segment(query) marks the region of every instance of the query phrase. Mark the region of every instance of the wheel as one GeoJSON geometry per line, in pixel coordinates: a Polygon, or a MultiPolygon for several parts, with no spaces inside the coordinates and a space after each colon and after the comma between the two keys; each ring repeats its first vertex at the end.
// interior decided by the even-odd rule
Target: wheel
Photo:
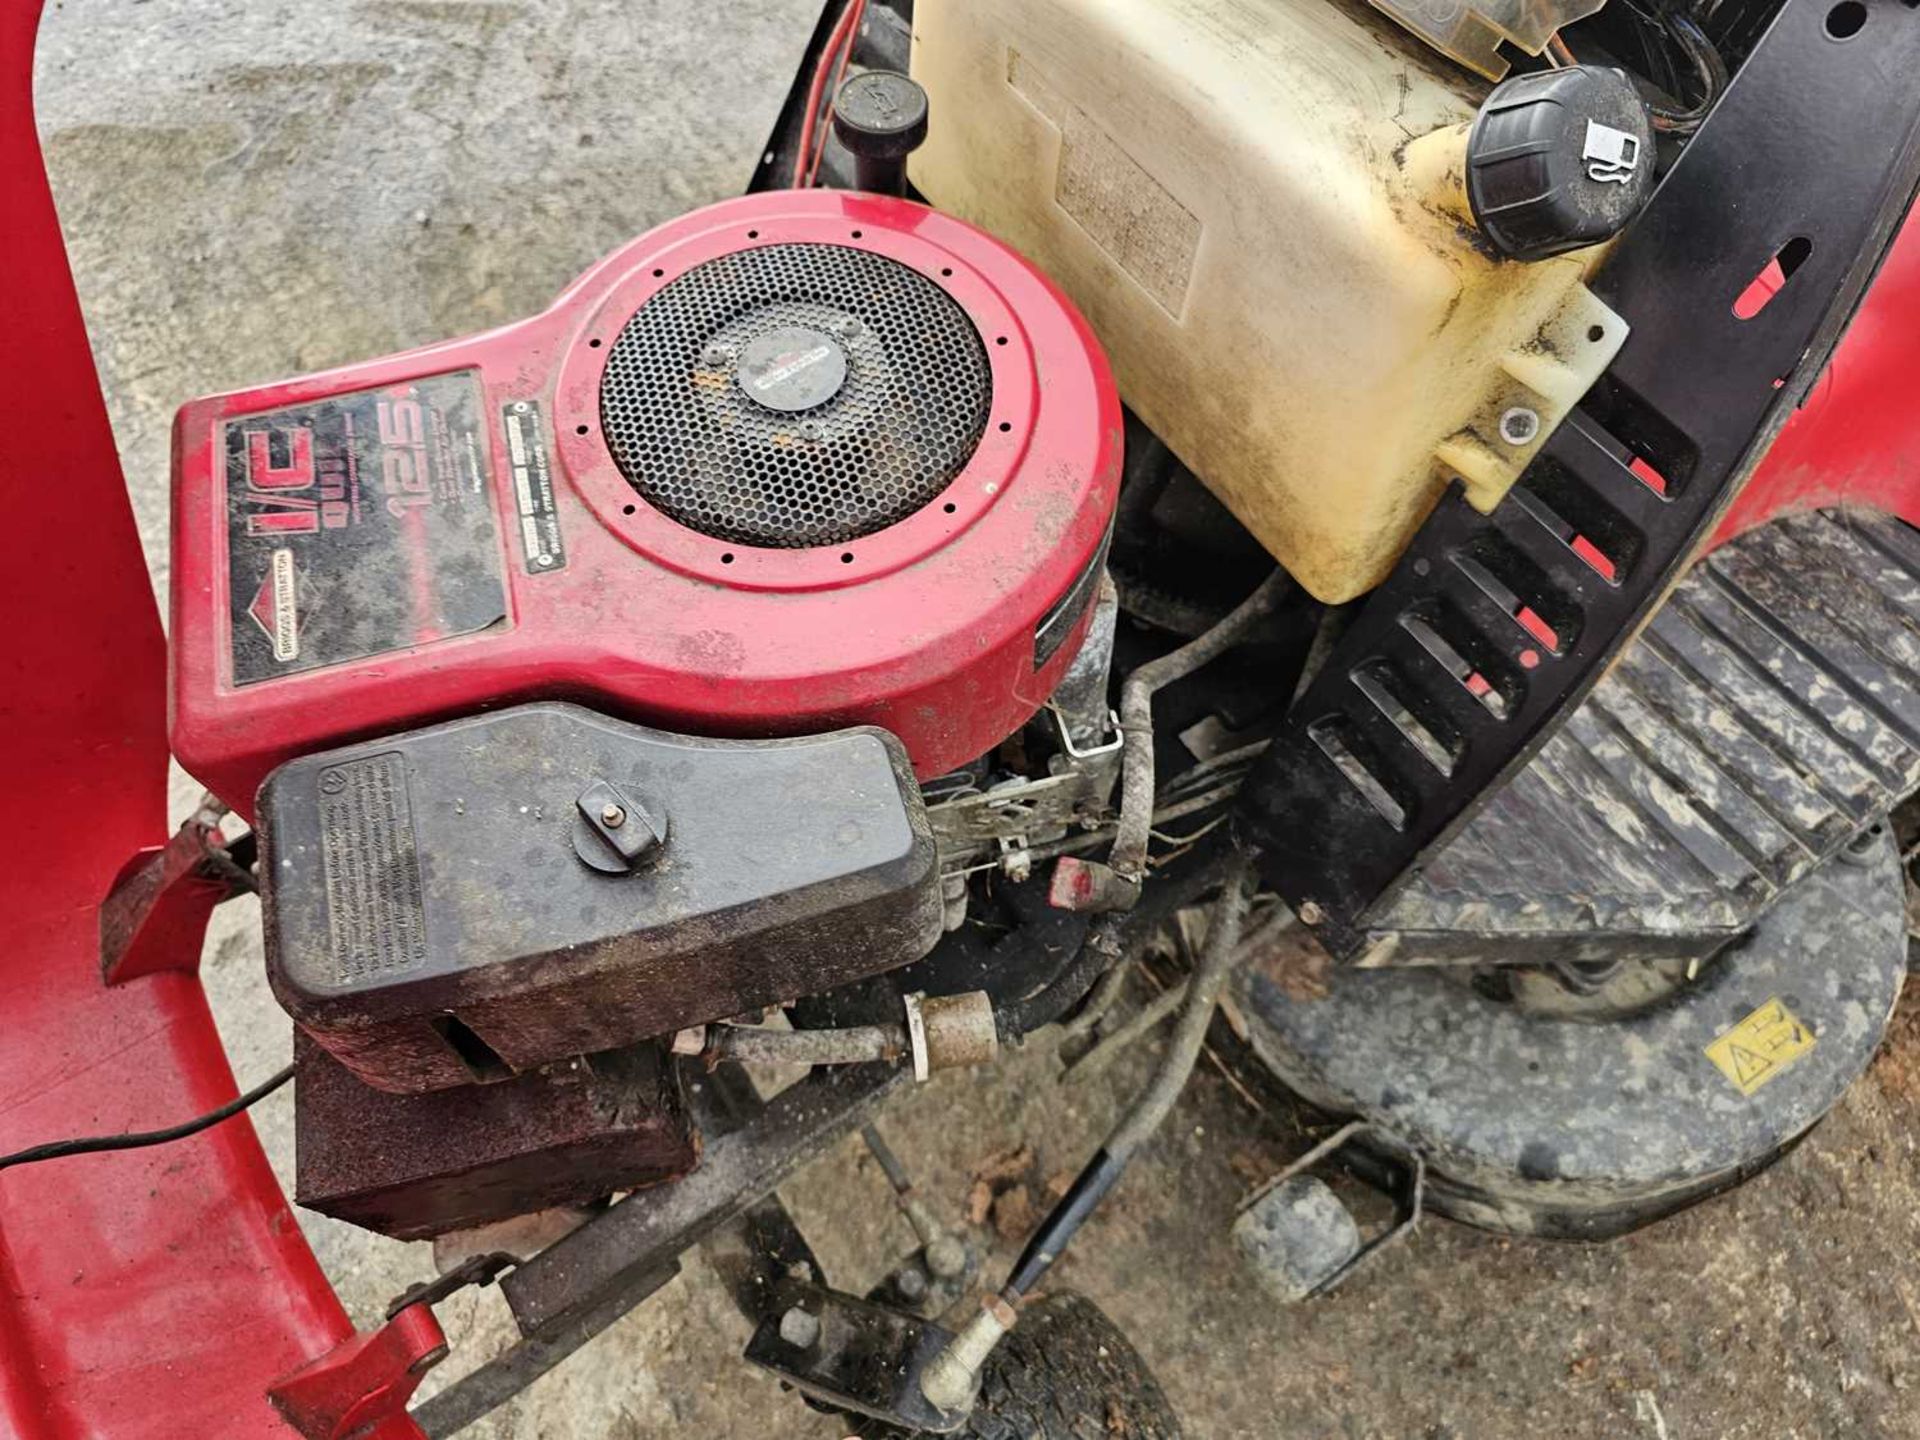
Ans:
{"type": "MultiPolygon", "coordinates": [[[[1135,1440],[1178,1440],[1183,1431],[1164,1393],[1127,1337],[1090,1299],[1074,1293],[1054,1293],[1023,1309],[1019,1325],[1004,1339],[985,1368],[979,1398],[966,1424],[954,1434],[974,1440],[1104,1440],[1113,1435],[1135,1440]]],[[[864,1440],[895,1440],[911,1433],[870,1421],[853,1432],[864,1440]]]]}

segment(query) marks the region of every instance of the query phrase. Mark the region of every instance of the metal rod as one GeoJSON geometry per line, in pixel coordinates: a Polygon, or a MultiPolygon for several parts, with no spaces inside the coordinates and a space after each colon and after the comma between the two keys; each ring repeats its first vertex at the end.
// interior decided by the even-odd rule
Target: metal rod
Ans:
{"type": "Polygon", "coordinates": [[[1000,1294],[1010,1305],[1018,1301],[1041,1279],[1120,1175],[1133,1154],[1162,1124],[1194,1070],[1208,1024],[1238,953],[1241,927],[1253,887],[1251,856],[1237,851],[1229,861],[1222,894],[1215,908],[1201,955],[1189,980],[1176,1027],[1151,1081],[1110,1133],[1108,1139],[1035,1232],[1000,1294]]]}
{"type": "Polygon", "coordinates": [[[703,1054],[712,1060],[752,1064],[844,1065],[880,1062],[896,1063],[908,1053],[908,1038],[904,1025],[882,1023],[838,1029],[778,1030],[716,1025],[707,1031],[703,1054]]]}
{"type": "Polygon", "coordinates": [[[911,1179],[903,1164],[887,1143],[875,1125],[870,1123],[862,1127],[861,1133],[862,1139],[898,1195],[905,1196],[913,1190],[911,1179]]]}
{"type": "Polygon", "coordinates": [[[1137,882],[1144,876],[1155,797],[1152,703],[1155,692],[1194,672],[1231,648],[1248,630],[1271,613],[1293,582],[1283,570],[1276,569],[1250,596],[1211,629],[1189,643],[1132,671],[1121,688],[1120,718],[1123,740],[1120,816],[1109,863],[1118,874],[1137,882]]]}

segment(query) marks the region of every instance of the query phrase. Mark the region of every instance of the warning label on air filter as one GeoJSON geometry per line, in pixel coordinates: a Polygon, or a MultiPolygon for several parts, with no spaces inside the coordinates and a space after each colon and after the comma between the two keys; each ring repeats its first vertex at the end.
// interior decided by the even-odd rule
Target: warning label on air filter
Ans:
{"type": "Polygon", "coordinates": [[[564,569],[566,557],[556,505],[550,459],[538,401],[518,400],[503,406],[503,426],[516,500],[520,545],[526,570],[532,575],[564,569]]]}
{"type": "Polygon", "coordinates": [[[233,683],[246,684],[471,633],[503,620],[506,608],[477,373],[464,371],[320,398],[307,404],[228,422],[225,438],[233,683]]]}

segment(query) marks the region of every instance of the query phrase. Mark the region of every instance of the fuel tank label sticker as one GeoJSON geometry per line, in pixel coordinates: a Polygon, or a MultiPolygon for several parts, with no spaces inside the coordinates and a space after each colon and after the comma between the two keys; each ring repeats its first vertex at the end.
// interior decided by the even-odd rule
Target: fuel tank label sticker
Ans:
{"type": "Polygon", "coordinates": [[[503,428],[516,501],[519,542],[526,571],[530,574],[542,574],[564,569],[567,559],[559,522],[550,457],[539,402],[531,400],[516,400],[503,407],[503,428]]]}
{"type": "Polygon", "coordinates": [[[503,621],[507,607],[477,372],[468,370],[337,395],[226,423],[224,439],[232,679],[243,685],[472,633],[503,621]]]}
{"type": "Polygon", "coordinates": [[[1780,999],[1774,997],[1705,1047],[1705,1054],[1743,1095],[1751,1095],[1816,1046],[1816,1036],[1791,1013],[1780,999]]]}

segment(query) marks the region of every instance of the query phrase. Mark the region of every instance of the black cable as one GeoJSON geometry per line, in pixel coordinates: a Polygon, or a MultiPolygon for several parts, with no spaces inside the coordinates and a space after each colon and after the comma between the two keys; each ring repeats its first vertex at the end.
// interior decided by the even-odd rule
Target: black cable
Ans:
{"type": "Polygon", "coordinates": [[[1235,850],[1225,859],[1224,890],[1212,913],[1201,955],[1192,974],[1176,1026],[1150,1082],[1116,1124],[1106,1139],[1033,1233],[999,1294],[1008,1305],[1015,1305],[1037,1285],[1120,1178],[1132,1156],[1156,1133],[1184,1089],[1203,1046],[1205,1033],[1235,959],[1244,918],[1254,887],[1252,855],[1235,850]]]}
{"type": "Polygon", "coordinates": [[[291,1063],[254,1088],[222,1106],[181,1124],[161,1130],[69,1139],[49,1142],[0,1157],[0,1170],[20,1165],[83,1154],[148,1147],[192,1136],[240,1113],[279,1088],[293,1078],[295,1067],[291,1063]]]}

